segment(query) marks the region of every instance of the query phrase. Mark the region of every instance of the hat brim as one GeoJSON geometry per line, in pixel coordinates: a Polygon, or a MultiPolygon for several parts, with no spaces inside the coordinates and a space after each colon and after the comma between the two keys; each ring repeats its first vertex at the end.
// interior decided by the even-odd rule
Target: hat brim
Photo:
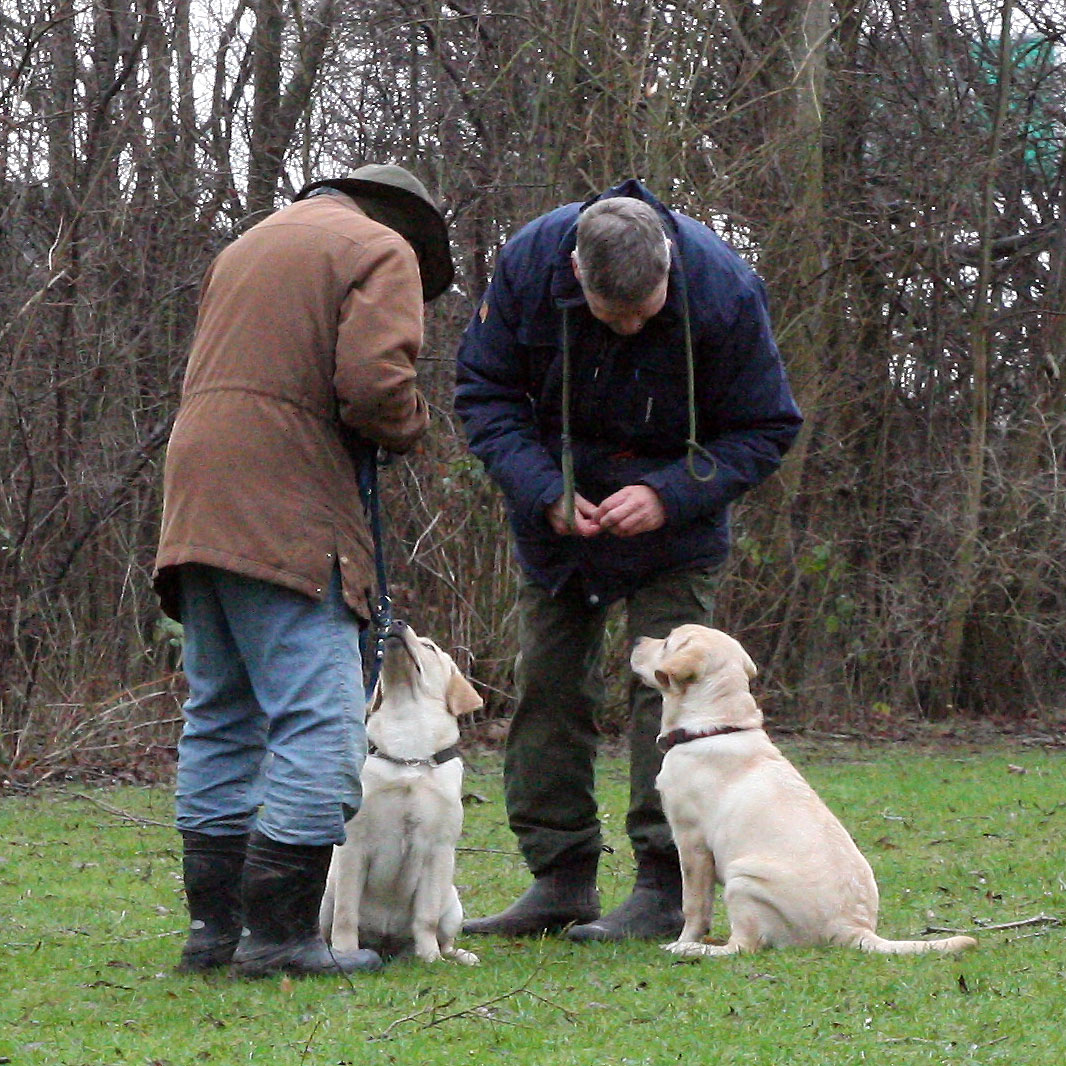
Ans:
{"type": "Polygon", "coordinates": [[[418,255],[424,302],[430,302],[447,290],[456,274],[450,251],[447,227],[440,213],[414,193],[381,182],[352,178],[336,178],[316,181],[304,187],[295,198],[300,200],[319,187],[328,186],[355,197],[363,196],[386,200],[401,210],[401,218],[409,224],[409,228],[399,232],[415,249],[418,255]]]}

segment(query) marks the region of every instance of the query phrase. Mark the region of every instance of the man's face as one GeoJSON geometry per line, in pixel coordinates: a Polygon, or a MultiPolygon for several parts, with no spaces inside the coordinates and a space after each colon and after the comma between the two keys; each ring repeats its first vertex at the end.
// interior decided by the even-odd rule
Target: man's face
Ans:
{"type": "Polygon", "coordinates": [[[662,281],[644,300],[636,302],[620,302],[604,299],[588,289],[583,282],[580,269],[575,256],[572,260],[573,271],[582,288],[588,307],[592,315],[615,333],[625,336],[635,335],[641,331],[648,320],[661,311],[666,302],[668,286],[668,277],[664,277],[662,281]]]}

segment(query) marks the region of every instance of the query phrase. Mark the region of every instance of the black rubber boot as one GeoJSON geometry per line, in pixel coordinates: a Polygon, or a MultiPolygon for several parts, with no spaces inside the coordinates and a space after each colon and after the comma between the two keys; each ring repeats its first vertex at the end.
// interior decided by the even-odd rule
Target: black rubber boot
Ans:
{"type": "Polygon", "coordinates": [[[648,855],[638,858],[636,882],[631,895],[619,906],[598,920],[572,927],[567,934],[572,941],[614,941],[626,939],[676,939],[684,923],[681,907],[681,873],[677,854],[667,855],[648,855]]]}
{"type": "Polygon", "coordinates": [[[240,938],[243,925],[240,888],[248,838],[247,834],[218,836],[182,830],[184,887],[190,918],[190,928],[177,968],[177,972],[204,972],[228,965],[240,938]]]}
{"type": "Polygon", "coordinates": [[[533,936],[557,932],[576,922],[590,922],[600,915],[600,903],[596,883],[597,857],[577,864],[548,870],[536,877],[533,883],[517,901],[504,911],[492,916],[464,921],[463,932],[469,934],[490,934],[513,937],[533,936]]]}
{"type": "Polygon", "coordinates": [[[375,971],[381,968],[383,962],[377,953],[366,948],[347,952],[333,951],[324,941],[319,930],[319,910],[332,853],[332,846],[292,845],[279,843],[254,830],[250,837],[244,868],[242,892],[246,931],[233,955],[233,971],[236,976],[256,978],[282,973],[301,976],[375,971]]]}

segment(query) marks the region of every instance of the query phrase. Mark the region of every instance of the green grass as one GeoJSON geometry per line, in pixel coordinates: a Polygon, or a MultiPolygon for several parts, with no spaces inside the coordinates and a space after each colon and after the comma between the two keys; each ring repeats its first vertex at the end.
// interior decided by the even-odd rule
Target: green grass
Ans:
{"type": "MultiPolygon", "coordinates": [[[[1066,1059],[1061,1013],[1066,956],[1062,928],[1047,922],[997,930],[986,927],[1044,916],[1066,919],[1066,755],[1019,747],[935,752],[902,746],[790,745],[788,751],[852,832],[875,868],[882,894],[881,933],[908,938],[936,926],[978,931],[980,949],[961,958],[869,956],[841,949],[795,950],[677,964],[655,944],[573,945],[559,938],[521,942],[463,938],[483,959],[479,968],[401,962],[370,977],[246,982],[172,974],[184,930],[177,836],[169,827],[172,801],[164,789],[65,790],[0,799],[0,950],[6,990],[0,1001],[0,1063],[67,1066],[270,1063],[276,1066],[395,1063],[660,1064],[679,1062],[796,1066],[863,1063],[965,1063],[1060,1066],[1066,1059]]],[[[467,761],[469,802],[458,879],[468,914],[486,913],[510,901],[527,882],[503,819],[498,758],[480,754],[467,761]]],[[[609,906],[629,888],[631,859],[624,839],[625,769],[621,759],[602,759],[600,787],[610,845],[600,880],[609,906]]],[[[719,908],[714,935],[725,935],[724,915],[719,908]]]]}

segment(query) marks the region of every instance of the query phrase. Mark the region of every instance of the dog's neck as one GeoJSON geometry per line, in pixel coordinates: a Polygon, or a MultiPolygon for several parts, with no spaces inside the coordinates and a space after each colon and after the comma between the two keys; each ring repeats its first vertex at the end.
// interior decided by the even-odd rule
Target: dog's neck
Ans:
{"type": "Polygon", "coordinates": [[[662,729],[657,743],[664,752],[677,744],[692,740],[762,729],[763,717],[760,708],[745,686],[739,687],[734,683],[725,686],[718,682],[710,686],[692,686],[681,694],[663,693],[662,729]]]}
{"type": "Polygon", "coordinates": [[[399,764],[412,765],[424,764],[434,765],[447,760],[439,757],[443,753],[452,751],[459,740],[458,724],[442,705],[438,707],[412,701],[408,703],[390,704],[370,716],[367,722],[367,734],[372,752],[399,764]]]}

